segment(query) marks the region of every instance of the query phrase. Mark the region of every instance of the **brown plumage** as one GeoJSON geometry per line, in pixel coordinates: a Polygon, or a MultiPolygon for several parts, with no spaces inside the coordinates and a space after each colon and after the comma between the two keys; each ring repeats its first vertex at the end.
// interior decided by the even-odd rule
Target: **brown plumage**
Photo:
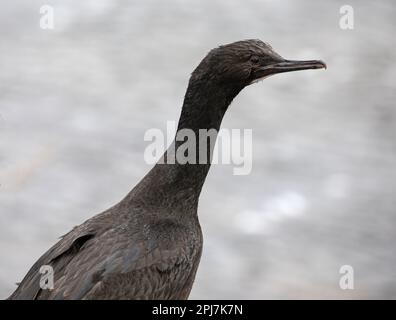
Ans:
{"type": "MultiPolygon", "coordinates": [[[[9,299],[187,299],[193,284],[202,251],[202,235],[197,214],[198,199],[211,164],[162,164],[158,163],[124,199],[113,207],[81,224],[65,235],[35,263],[9,299]],[[54,290],[40,289],[40,275],[39,270],[42,265],[51,265],[54,270],[54,290]]],[[[270,46],[258,40],[246,40],[237,42],[214,49],[206,56],[192,74],[185,97],[178,129],[192,129],[196,135],[199,129],[219,129],[223,116],[234,97],[246,86],[270,75],[283,72],[307,69],[324,68],[325,64],[320,61],[287,61],[274,52],[270,46]]],[[[176,149],[183,142],[175,140],[174,145],[176,149]]],[[[197,146],[196,160],[200,151],[197,146]]],[[[213,144],[207,143],[208,150],[213,144]]],[[[165,153],[164,160],[169,156],[165,153]]]]}

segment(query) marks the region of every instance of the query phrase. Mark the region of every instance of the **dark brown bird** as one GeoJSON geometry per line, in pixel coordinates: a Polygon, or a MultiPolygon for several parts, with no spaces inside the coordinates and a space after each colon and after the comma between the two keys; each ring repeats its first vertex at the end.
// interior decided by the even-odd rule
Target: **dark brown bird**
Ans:
{"type": "MultiPolygon", "coordinates": [[[[182,163],[158,163],[133,189],[123,200],[111,208],[86,221],[66,234],[35,263],[9,299],[187,299],[193,284],[202,251],[202,235],[197,213],[198,199],[210,166],[210,161],[206,164],[182,163]],[[51,266],[54,271],[54,290],[40,289],[40,268],[43,264],[51,266]]],[[[259,40],[245,40],[221,46],[210,51],[191,75],[184,101],[177,131],[190,128],[198,137],[198,129],[214,129],[219,130],[222,119],[231,102],[243,88],[270,75],[297,70],[325,68],[325,64],[320,61],[297,61],[285,60],[268,45],[259,40]]],[[[177,149],[183,142],[175,139],[173,146],[177,149]]],[[[212,151],[211,142],[205,141],[207,151],[212,151]]],[[[169,150],[163,155],[163,160],[168,160],[169,150]]],[[[200,150],[196,147],[197,163],[200,150]]]]}

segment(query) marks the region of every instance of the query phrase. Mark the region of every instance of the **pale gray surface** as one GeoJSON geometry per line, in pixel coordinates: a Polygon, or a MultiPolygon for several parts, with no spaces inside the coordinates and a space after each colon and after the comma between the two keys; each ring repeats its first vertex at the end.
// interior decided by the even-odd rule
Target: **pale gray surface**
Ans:
{"type": "Polygon", "coordinates": [[[69,229],[120,200],[139,180],[150,167],[144,163],[144,131],[149,128],[165,128],[166,121],[178,118],[189,74],[211,47],[246,38],[258,38],[270,43],[285,58],[322,59],[328,63],[328,71],[310,71],[276,76],[246,89],[237,97],[224,120],[223,128],[253,128],[253,172],[247,176],[232,176],[232,166],[213,165],[201,197],[200,218],[204,234],[204,252],[191,298],[396,298],[396,274],[394,250],[396,239],[396,141],[395,81],[396,77],[395,25],[396,5],[393,1],[348,1],[355,8],[355,30],[346,32],[338,27],[339,9],[344,1],[218,1],[208,0],[187,4],[183,1],[140,1],[88,0],[46,1],[55,6],[55,31],[39,29],[39,7],[43,1],[14,0],[3,4],[0,13],[0,253],[0,297],[7,297],[35,260],[69,229]],[[338,286],[340,265],[351,264],[355,271],[355,291],[341,291],[338,286]]]}

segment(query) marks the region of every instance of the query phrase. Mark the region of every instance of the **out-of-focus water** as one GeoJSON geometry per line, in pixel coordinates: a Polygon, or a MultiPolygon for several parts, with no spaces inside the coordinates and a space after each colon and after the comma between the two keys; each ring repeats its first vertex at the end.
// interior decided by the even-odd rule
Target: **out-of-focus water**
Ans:
{"type": "Polygon", "coordinates": [[[257,299],[280,298],[396,298],[396,275],[394,247],[396,240],[396,90],[396,39],[396,4],[392,1],[348,1],[355,11],[355,29],[346,31],[339,28],[339,10],[344,1],[212,1],[135,1],[91,0],[45,1],[55,9],[55,30],[42,30],[39,26],[41,0],[15,0],[2,5],[0,15],[0,297],[7,297],[38,257],[72,227],[119,201],[151,167],[144,162],[144,132],[149,128],[165,129],[167,120],[177,120],[189,75],[208,50],[218,45],[246,38],[259,38],[269,43],[284,57],[292,59],[324,59],[329,69],[279,75],[247,88],[235,99],[224,120],[223,128],[253,128],[253,170],[249,176],[233,176],[232,166],[216,165],[212,167],[201,197],[199,214],[204,236],[204,252],[191,298],[257,299]],[[339,286],[341,265],[351,265],[354,269],[354,290],[341,290],[339,286]]]}

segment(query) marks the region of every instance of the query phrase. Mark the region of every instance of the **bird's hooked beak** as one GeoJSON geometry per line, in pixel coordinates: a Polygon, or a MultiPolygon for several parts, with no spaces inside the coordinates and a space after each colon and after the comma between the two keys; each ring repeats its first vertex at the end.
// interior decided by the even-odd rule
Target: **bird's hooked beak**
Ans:
{"type": "Polygon", "coordinates": [[[284,60],[284,61],[277,63],[272,66],[268,66],[271,71],[275,74],[278,73],[294,71],[310,69],[316,69],[327,68],[326,64],[322,61],[318,60],[308,60],[304,61],[294,60],[284,60]]]}
{"type": "Polygon", "coordinates": [[[326,64],[322,61],[318,60],[289,60],[283,59],[279,61],[266,65],[257,69],[254,73],[254,80],[250,83],[253,83],[275,74],[287,72],[303,70],[312,69],[318,69],[327,68],[326,64]]]}

